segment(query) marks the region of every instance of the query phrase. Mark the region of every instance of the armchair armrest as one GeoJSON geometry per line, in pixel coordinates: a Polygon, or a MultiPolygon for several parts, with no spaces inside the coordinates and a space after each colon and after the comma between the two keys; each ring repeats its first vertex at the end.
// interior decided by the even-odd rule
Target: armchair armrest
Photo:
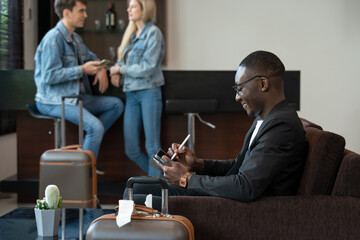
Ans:
{"type": "Polygon", "coordinates": [[[196,239],[356,239],[360,234],[360,218],[360,199],[348,196],[309,195],[303,196],[265,197],[249,203],[245,203],[223,198],[216,197],[196,196],[175,196],[169,197],[169,212],[172,214],[178,214],[187,217],[194,225],[196,239]]]}
{"type": "Polygon", "coordinates": [[[351,196],[360,197],[360,189],[359,185],[360,181],[360,155],[354,152],[347,150],[345,150],[343,159],[338,172],[335,183],[333,188],[332,195],[345,196],[351,196]]]}

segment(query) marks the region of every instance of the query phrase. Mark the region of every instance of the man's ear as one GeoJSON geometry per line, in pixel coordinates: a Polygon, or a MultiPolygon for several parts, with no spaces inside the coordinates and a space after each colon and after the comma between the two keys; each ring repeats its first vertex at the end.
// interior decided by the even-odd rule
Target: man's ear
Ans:
{"type": "Polygon", "coordinates": [[[64,9],[63,12],[63,18],[67,18],[71,12],[69,9],[64,9]]]}
{"type": "Polygon", "coordinates": [[[260,80],[261,88],[262,91],[264,92],[268,90],[270,83],[268,79],[264,77],[263,76],[260,80]]]}

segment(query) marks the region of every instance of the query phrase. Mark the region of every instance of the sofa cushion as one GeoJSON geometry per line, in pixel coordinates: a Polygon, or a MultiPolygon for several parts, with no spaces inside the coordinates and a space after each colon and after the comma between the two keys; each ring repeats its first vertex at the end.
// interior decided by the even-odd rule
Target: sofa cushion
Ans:
{"type": "Polygon", "coordinates": [[[348,196],[312,195],[297,196],[263,197],[251,202],[243,202],[217,197],[195,196],[169,196],[169,213],[181,215],[186,217],[193,223],[195,230],[195,239],[217,240],[234,239],[289,239],[293,240],[314,239],[318,240],[339,239],[359,239],[360,233],[359,222],[360,224],[360,199],[348,196]]]}
{"type": "Polygon", "coordinates": [[[309,144],[308,153],[297,194],[300,195],[327,194],[331,194],[337,173],[343,156],[345,143],[345,139],[341,136],[331,132],[325,131],[311,127],[305,128],[306,134],[309,144]]]}
{"type": "Polygon", "coordinates": [[[334,186],[332,193],[332,195],[351,196],[360,197],[360,186],[359,188],[360,180],[360,155],[356,153],[352,152],[348,150],[345,150],[344,157],[340,166],[334,186]]]}

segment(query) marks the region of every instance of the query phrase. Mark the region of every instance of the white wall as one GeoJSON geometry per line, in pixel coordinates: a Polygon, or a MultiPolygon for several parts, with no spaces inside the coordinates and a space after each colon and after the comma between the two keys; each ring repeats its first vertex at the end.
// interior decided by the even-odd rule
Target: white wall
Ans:
{"type": "Polygon", "coordinates": [[[16,144],[17,146],[16,139],[16,134],[14,133],[12,134],[8,134],[0,136],[0,181],[17,173],[17,159],[16,144]]]}
{"type": "Polygon", "coordinates": [[[360,132],[358,123],[360,115],[359,93],[360,87],[360,0],[275,0],[271,1],[262,0],[170,0],[167,3],[167,68],[174,70],[235,70],[242,59],[251,52],[260,49],[270,51],[278,55],[283,61],[288,70],[301,70],[301,110],[298,115],[321,125],[326,130],[337,133],[345,137],[347,148],[360,153],[360,132]]]}

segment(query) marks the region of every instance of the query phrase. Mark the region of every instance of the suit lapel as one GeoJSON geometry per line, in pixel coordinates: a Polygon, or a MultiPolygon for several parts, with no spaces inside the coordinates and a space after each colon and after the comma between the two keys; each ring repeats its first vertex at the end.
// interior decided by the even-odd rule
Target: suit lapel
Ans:
{"type": "Polygon", "coordinates": [[[237,174],[241,165],[242,165],[244,159],[247,152],[252,149],[252,146],[257,142],[268,122],[272,120],[275,117],[271,114],[276,110],[273,109],[282,108],[285,104],[285,106],[289,103],[285,100],[275,106],[266,117],[260,127],[257,134],[253,140],[253,141],[250,147],[249,145],[251,137],[252,134],[255,129],[258,120],[261,120],[260,116],[257,116],[245,137],[245,140],[241,151],[237,156],[234,164],[230,170],[226,175],[229,176],[227,175],[237,174]]]}
{"type": "Polygon", "coordinates": [[[258,119],[256,118],[253,123],[246,135],[245,138],[243,146],[241,151],[237,156],[234,164],[227,174],[228,175],[236,174],[242,163],[244,159],[245,155],[248,150],[250,139],[253,132],[256,126],[257,121],[258,119]]]}

